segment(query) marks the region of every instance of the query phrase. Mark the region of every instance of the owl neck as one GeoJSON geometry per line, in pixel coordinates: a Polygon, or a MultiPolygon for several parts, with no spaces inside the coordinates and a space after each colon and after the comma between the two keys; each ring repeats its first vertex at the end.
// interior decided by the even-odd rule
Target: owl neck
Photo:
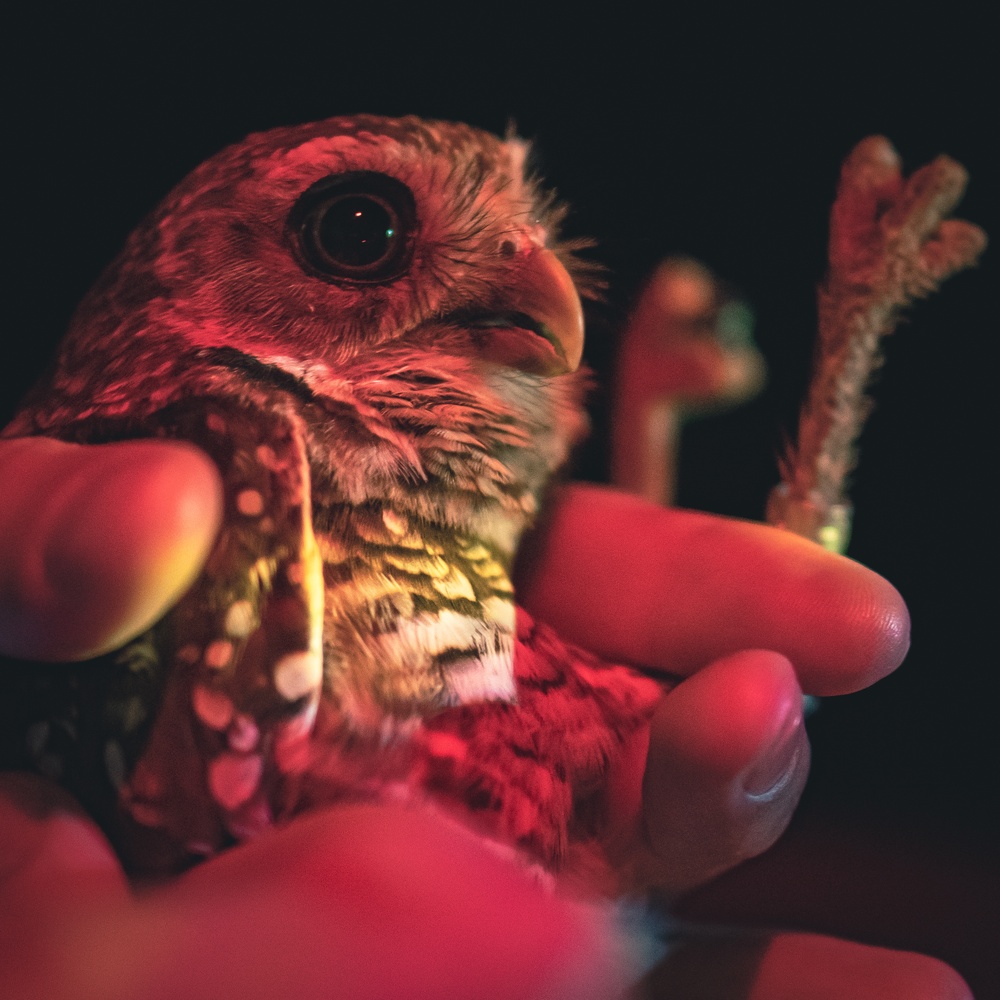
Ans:
{"type": "Polygon", "coordinates": [[[545,379],[496,366],[474,365],[464,358],[399,352],[366,365],[355,363],[341,373],[321,363],[295,371],[315,397],[303,413],[313,435],[314,494],[334,506],[362,507],[371,503],[391,510],[409,521],[463,534],[487,544],[509,568],[522,532],[535,520],[549,478],[565,462],[585,423],[580,405],[581,383],[579,378],[545,379]]]}
{"type": "Polygon", "coordinates": [[[498,372],[476,373],[477,380],[443,379],[440,363],[431,371],[425,366],[329,386],[324,394],[317,371],[305,375],[324,404],[304,415],[312,436],[313,516],[326,574],[325,658],[333,696],[355,729],[396,727],[444,707],[488,700],[514,701],[515,605],[509,570],[522,532],[533,522],[548,475],[566,455],[568,420],[577,412],[566,396],[565,413],[559,412],[559,396],[540,380],[520,381],[498,372]]]}

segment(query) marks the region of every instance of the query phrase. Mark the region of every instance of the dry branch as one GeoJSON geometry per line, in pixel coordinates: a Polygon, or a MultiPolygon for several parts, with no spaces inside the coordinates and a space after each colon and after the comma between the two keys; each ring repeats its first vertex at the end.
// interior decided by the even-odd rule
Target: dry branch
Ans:
{"type": "Polygon", "coordinates": [[[797,444],[790,446],[780,463],[782,480],[769,497],[767,520],[842,552],[846,547],[851,513],[845,485],[856,461],[856,443],[870,408],[867,388],[882,359],[880,341],[895,328],[905,307],[936,290],[947,277],[974,264],[986,245],[986,235],[972,223],[946,218],[964,194],[968,174],[960,164],[943,155],[904,179],[897,153],[885,138],[874,135],[860,142],[844,163],[831,216],[828,275],[819,292],[819,331],[814,373],[800,418],[797,444]]]}

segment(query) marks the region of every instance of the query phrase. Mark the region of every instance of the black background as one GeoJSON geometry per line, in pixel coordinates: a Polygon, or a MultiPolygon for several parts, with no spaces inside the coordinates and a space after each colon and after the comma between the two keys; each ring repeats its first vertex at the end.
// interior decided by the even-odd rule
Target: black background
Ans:
{"type": "MultiPolygon", "coordinates": [[[[750,519],[761,516],[783,430],[792,428],[808,375],[814,330],[815,287],[824,270],[826,219],[841,159],[860,138],[877,131],[891,138],[910,170],[945,151],[966,165],[972,182],[960,212],[1000,240],[996,57],[987,25],[947,4],[926,15],[808,5],[782,18],[753,8],[652,9],[613,4],[602,10],[414,7],[409,10],[327,4],[323,12],[284,3],[230,13],[169,7],[42,8],[7,25],[4,234],[8,254],[0,396],[3,419],[44,363],[77,301],[141,216],[186,172],[223,145],[259,128],[360,111],[459,119],[500,132],[511,118],[538,145],[543,172],[573,206],[569,231],[596,236],[613,280],[609,301],[591,312],[588,360],[605,377],[627,303],[654,262],[676,251],[698,256],[747,295],[757,312],[757,338],[771,371],[765,394],[740,410],[691,425],[682,450],[681,503],[750,519]]],[[[908,866],[896,917],[930,927],[959,921],[958,944],[877,927],[856,934],[943,953],[987,995],[996,968],[966,943],[987,928],[998,841],[997,615],[996,421],[998,252],[993,248],[977,271],[959,276],[917,310],[891,340],[855,482],[856,523],[850,554],[891,579],[908,601],[914,619],[913,648],[900,672],[868,692],[826,702],[810,725],[815,745],[815,772],[793,835],[811,822],[881,847],[883,860],[857,860],[874,885],[894,859],[908,866]],[[941,877],[946,896],[925,899],[915,887],[941,877]]],[[[581,458],[580,475],[599,479],[605,471],[603,397],[597,394],[595,440],[581,458]]]]}

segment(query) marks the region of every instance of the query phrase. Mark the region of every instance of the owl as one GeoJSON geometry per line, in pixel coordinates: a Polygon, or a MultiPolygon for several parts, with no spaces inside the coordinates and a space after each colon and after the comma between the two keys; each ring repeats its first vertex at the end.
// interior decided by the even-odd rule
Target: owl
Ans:
{"type": "Polygon", "coordinates": [[[4,435],[46,435],[83,443],[154,437],[190,441],[214,459],[224,483],[225,521],[201,576],[161,622],[120,650],[90,663],[4,670],[7,761],[63,780],[100,819],[130,868],[174,871],[318,806],[353,800],[404,799],[449,811],[532,864],[557,874],[577,853],[599,852],[608,823],[604,781],[629,736],[647,721],[660,692],[655,682],[573,648],[517,606],[510,572],[520,538],[538,516],[548,484],[585,428],[582,294],[591,290],[592,275],[557,234],[564,210],[529,170],[527,144],[454,123],[356,116],[259,133],[209,159],[180,184],[137,230],[78,309],[49,376],[31,395],[4,435]]]}

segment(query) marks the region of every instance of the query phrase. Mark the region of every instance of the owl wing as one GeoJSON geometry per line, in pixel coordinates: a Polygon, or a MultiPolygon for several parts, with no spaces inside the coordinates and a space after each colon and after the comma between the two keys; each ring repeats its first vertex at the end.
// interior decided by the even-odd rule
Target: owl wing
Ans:
{"type": "Polygon", "coordinates": [[[48,771],[68,784],[101,819],[124,856],[134,864],[159,869],[176,867],[266,827],[294,793],[295,773],[301,768],[322,685],[322,565],[313,532],[305,429],[281,392],[254,386],[223,394],[213,372],[192,370],[176,383],[169,402],[155,410],[133,403],[124,417],[113,403],[64,428],[58,425],[59,403],[36,413],[33,426],[20,428],[90,442],[157,436],[191,442],[212,456],[223,481],[225,510],[221,532],[199,579],[159,624],[121,650],[97,661],[51,669],[25,664],[16,681],[21,741],[14,763],[48,771]]]}
{"type": "Polygon", "coordinates": [[[211,398],[180,404],[161,414],[171,436],[198,443],[216,462],[222,475],[226,508],[220,536],[199,579],[158,628],[158,647],[166,672],[161,702],[144,749],[122,791],[122,803],[132,822],[162,831],[193,853],[213,853],[229,838],[242,839],[269,826],[292,792],[294,776],[305,763],[305,749],[320,697],[323,675],[322,652],[323,579],[319,551],[313,533],[305,430],[296,414],[276,400],[261,400],[268,405],[248,406],[248,401],[211,398]]]}

